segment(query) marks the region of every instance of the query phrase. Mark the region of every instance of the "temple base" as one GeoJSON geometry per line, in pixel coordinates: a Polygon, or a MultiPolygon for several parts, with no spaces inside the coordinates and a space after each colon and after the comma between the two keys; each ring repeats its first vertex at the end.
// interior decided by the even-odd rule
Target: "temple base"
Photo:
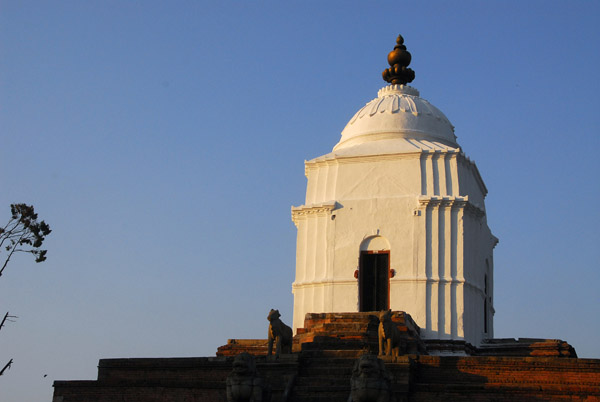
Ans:
{"type": "MultiPolygon", "coordinates": [[[[294,338],[293,353],[279,356],[267,356],[267,340],[230,340],[218,349],[216,357],[194,358],[100,359],[97,381],[55,381],[54,402],[110,402],[123,399],[129,402],[190,401],[226,401],[225,381],[232,369],[233,356],[245,351],[254,355],[258,372],[272,392],[271,402],[346,402],[350,393],[350,380],[356,358],[365,353],[378,354],[378,313],[339,313],[307,314],[304,328],[300,329],[294,338]]],[[[406,347],[406,354],[398,356],[379,356],[393,377],[392,389],[397,401],[547,400],[600,400],[600,359],[578,359],[573,348],[564,341],[532,339],[505,339],[489,341],[479,349],[463,342],[421,340],[418,328],[408,314],[396,311],[391,318],[396,323],[406,347]]]]}

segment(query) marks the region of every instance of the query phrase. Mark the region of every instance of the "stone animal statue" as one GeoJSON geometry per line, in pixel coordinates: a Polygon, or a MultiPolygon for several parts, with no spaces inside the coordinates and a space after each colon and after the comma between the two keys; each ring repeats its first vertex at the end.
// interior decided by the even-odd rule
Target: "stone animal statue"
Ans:
{"type": "Polygon", "coordinates": [[[405,352],[406,346],[401,333],[396,324],[391,319],[392,314],[391,310],[379,312],[379,320],[380,322],[378,331],[379,347],[379,355],[393,356],[397,356],[405,352]]]}
{"type": "Polygon", "coordinates": [[[256,368],[254,357],[248,353],[245,352],[237,355],[234,359],[232,371],[226,379],[226,386],[227,402],[270,402],[270,393],[268,387],[264,384],[262,379],[258,375],[256,368]]]}
{"type": "Polygon", "coordinates": [[[292,340],[293,334],[292,329],[281,321],[279,317],[281,316],[278,310],[271,309],[267,318],[270,323],[268,330],[268,357],[272,354],[274,342],[276,345],[276,358],[281,354],[290,354],[292,351],[292,340]]]}
{"type": "Polygon", "coordinates": [[[392,377],[387,371],[383,362],[374,355],[362,355],[355,363],[352,374],[351,381],[351,392],[347,402],[395,402],[391,388],[392,377]]]}

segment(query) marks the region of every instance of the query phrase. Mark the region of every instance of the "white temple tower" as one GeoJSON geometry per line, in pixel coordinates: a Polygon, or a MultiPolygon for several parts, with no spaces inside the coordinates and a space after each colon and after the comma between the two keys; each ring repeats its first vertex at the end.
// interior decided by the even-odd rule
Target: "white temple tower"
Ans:
{"type": "Polygon", "coordinates": [[[487,190],[474,162],[465,156],[457,142],[453,127],[443,113],[423,98],[415,88],[405,85],[414,78],[414,72],[408,67],[411,57],[399,35],[395,49],[387,56],[391,68],[384,70],[384,79],[392,84],[379,90],[378,96],[357,112],[342,131],[341,138],[331,153],[305,162],[305,172],[308,180],[305,205],[292,208],[292,218],[297,228],[296,278],[292,286],[294,297],[293,331],[303,326],[305,313],[370,311],[388,309],[406,311],[422,329],[421,336],[427,339],[464,340],[476,346],[485,338],[493,338],[493,249],[497,241],[487,226],[484,200],[487,190]]]}

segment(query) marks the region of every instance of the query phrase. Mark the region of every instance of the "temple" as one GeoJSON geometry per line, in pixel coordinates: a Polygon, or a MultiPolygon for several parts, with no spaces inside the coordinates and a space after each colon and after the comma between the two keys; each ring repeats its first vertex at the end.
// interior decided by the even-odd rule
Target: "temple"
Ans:
{"type": "Polygon", "coordinates": [[[390,309],[408,312],[420,327],[423,338],[463,340],[478,346],[484,338],[493,338],[493,249],[498,241],[487,227],[484,201],[487,190],[476,166],[463,152],[457,141],[452,124],[440,110],[421,97],[418,90],[407,85],[416,75],[408,66],[411,57],[399,35],[395,49],[387,56],[390,67],[382,73],[389,84],[378,91],[378,96],[363,107],[348,122],[332,152],[306,162],[305,171],[308,180],[305,205],[292,208],[292,218],[298,229],[297,240],[296,277],[293,287],[294,299],[294,328],[302,327],[306,313],[375,311],[390,309]]]}
{"type": "Polygon", "coordinates": [[[578,358],[573,346],[559,339],[494,339],[493,250],[498,241],[488,228],[484,201],[487,190],[474,162],[463,153],[449,119],[408,84],[416,75],[409,66],[411,58],[400,35],[382,74],[388,84],[348,122],[332,152],[305,162],[307,185],[305,204],[292,209],[292,219],[297,228],[296,278],[291,288],[294,296],[293,330],[276,308],[264,313],[267,339],[230,339],[211,357],[100,359],[97,380],[55,381],[53,402],[215,402],[390,402],[451,401],[600,401],[600,360],[578,358]]]}

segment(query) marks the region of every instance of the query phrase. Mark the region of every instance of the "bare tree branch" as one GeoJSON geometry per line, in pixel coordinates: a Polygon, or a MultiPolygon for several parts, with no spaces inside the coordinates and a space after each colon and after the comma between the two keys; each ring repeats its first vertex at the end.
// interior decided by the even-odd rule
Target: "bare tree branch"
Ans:
{"type": "Polygon", "coordinates": [[[9,362],[6,364],[2,370],[0,370],[0,376],[2,376],[4,374],[5,370],[10,369],[13,362],[13,361],[12,357],[9,362]]]}
{"type": "Polygon", "coordinates": [[[4,317],[3,319],[0,323],[0,331],[4,325],[6,321],[11,322],[15,322],[15,320],[11,320],[11,318],[19,318],[16,316],[9,315],[9,312],[7,312],[4,317]]]}

